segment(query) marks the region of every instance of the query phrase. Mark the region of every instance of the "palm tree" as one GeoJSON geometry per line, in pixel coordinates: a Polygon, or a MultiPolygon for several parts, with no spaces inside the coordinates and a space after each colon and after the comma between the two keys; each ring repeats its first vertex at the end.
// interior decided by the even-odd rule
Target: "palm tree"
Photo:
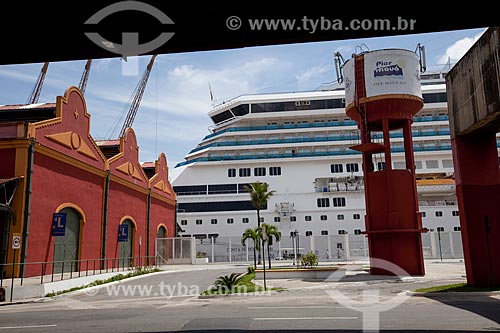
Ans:
{"type": "Polygon", "coordinates": [[[254,182],[256,183],[251,183],[245,186],[245,190],[250,194],[253,207],[257,210],[257,222],[258,222],[257,226],[260,227],[260,210],[267,207],[267,203],[269,199],[275,192],[274,190],[268,191],[268,183],[254,182]]]}
{"type": "Polygon", "coordinates": [[[254,258],[254,265],[255,269],[257,267],[257,263],[256,248],[260,248],[259,245],[259,236],[256,229],[248,228],[247,228],[243,234],[242,237],[242,245],[246,246],[245,245],[247,239],[252,239],[254,244],[253,250],[254,258]]]}
{"type": "Polygon", "coordinates": [[[273,242],[273,237],[276,242],[279,242],[281,239],[281,232],[279,231],[278,230],[277,226],[271,225],[266,225],[266,232],[268,240],[267,241],[267,249],[268,255],[269,269],[271,269],[271,259],[270,246],[273,242]]]}
{"type": "MultiPolygon", "coordinates": [[[[257,220],[258,224],[257,225],[260,229],[260,210],[267,207],[267,203],[269,199],[275,192],[274,190],[268,191],[268,183],[254,182],[256,183],[251,183],[245,186],[245,190],[250,194],[253,207],[257,210],[257,220]]],[[[258,263],[261,264],[261,252],[259,248],[258,263]]]]}

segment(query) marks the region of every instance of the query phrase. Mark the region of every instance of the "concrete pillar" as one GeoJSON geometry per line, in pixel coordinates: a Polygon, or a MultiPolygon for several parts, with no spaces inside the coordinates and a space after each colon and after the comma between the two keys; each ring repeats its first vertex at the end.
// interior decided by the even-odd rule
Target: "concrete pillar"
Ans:
{"type": "Polygon", "coordinates": [[[434,232],[429,232],[431,248],[431,255],[433,259],[438,258],[439,256],[439,246],[437,240],[436,233],[434,232]]]}
{"type": "Polygon", "coordinates": [[[211,237],[211,258],[212,258],[211,262],[214,263],[214,237],[211,237]]]}
{"type": "Polygon", "coordinates": [[[453,240],[453,233],[451,230],[449,233],[450,250],[450,254],[451,258],[455,258],[455,254],[453,240]]]}
{"type": "Polygon", "coordinates": [[[191,258],[191,264],[194,264],[196,261],[196,252],[197,254],[196,246],[196,242],[194,237],[191,237],[190,240],[191,258]]]}
{"type": "Polygon", "coordinates": [[[326,236],[328,237],[327,240],[328,240],[327,244],[328,248],[329,258],[327,259],[331,260],[332,256],[331,240],[331,236],[330,235],[326,236]]]}
{"type": "Polygon", "coordinates": [[[500,175],[496,137],[494,132],[455,137],[452,142],[456,180],[456,186],[465,263],[468,284],[475,286],[500,286],[500,240],[500,210],[498,206],[500,199],[500,175]]]}
{"type": "Polygon", "coordinates": [[[349,261],[350,259],[350,251],[349,236],[348,234],[344,234],[345,250],[345,255],[346,261],[349,261]]]}

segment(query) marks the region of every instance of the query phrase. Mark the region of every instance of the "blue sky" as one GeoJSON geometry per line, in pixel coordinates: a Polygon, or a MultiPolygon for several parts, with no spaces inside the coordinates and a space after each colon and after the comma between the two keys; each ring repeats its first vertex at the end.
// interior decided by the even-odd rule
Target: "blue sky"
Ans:
{"type": "MultiPolygon", "coordinates": [[[[414,50],[418,42],[426,46],[428,70],[442,69],[449,56],[453,62],[460,58],[485,29],[467,30],[377,38],[245,48],[241,49],[158,55],[144,97],[133,126],[139,141],[141,161],[153,161],[160,152],[165,152],[171,170],[207,133],[211,122],[207,115],[211,105],[208,87],[209,81],[217,102],[233,98],[241,94],[314,90],[322,84],[334,81],[336,77],[333,61],[333,51],[340,51],[347,60],[359,44],[365,43],[371,50],[386,48],[403,48],[414,50]]],[[[149,59],[147,55],[139,59],[139,74],[135,76],[122,76],[122,60],[118,58],[94,60],[85,96],[91,119],[91,133],[95,139],[109,138],[119,117],[127,112],[132,94],[149,59]]],[[[25,103],[38,76],[41,64],[0,66],[0,105],[25,103]]],[[[54,102],[57,95],[62,95],[69,85],[78,85],[86,61],[50,63],[50,65],[39,102],[54,102]]],[[[121,119],[114,134],[115,138],[123,121],[121,119]]]]}

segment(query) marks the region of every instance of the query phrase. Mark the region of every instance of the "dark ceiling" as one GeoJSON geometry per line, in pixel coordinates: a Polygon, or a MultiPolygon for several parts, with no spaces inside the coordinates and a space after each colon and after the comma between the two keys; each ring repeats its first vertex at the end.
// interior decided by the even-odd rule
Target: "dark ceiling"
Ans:
{"type": "MultiPolygon", "coordinates": [[[[155,17],[143,12],[130,10],[118,12],[103,18],[99,24],[83,24],[91,17],[106,6],[118,1],[68,2],[60,4],[50,1],[27,2],[15,0],[2,10],[0,22],[1,45],[0,64],[12,64],[114,57],[120,56],[95,45],[84,33],[96,32],[110,41],[121,44],[123,32],[139,32],[140,44],[153,40],[163,32],[175,32],[174,36],[160,47],[147,53],[168,53],[222,49],[275,44],[334,40],[474,28],[500,25],[500,16],[491,10],[491,17],[486,14],[483,6],[475,6],[459,11],[463,14],[459,17],[449,12],[415,3],[414,10],[410,11],[410,4],[405,2],[404,7],[378,1],[370,9],[357,2],[339,2],[325,1],[318,5],[314,1],[302,2],[300,7],[280,1],[279,7],[268,4],[264,6],[253,2],[236,2],[232,5],[220,5],[207,1],[198,4],[190,1],[144,1],[168,16],[175,24],[163,24],[155,17]],[[315,19],[342,20],[344,25],[354,19],[387,19],[396,24],[399,18],[415,21],[414,30],[381,30],[323,29],[318,25],[315,33],[311,33],[312,25],[303,26],[304,18],[315,19]],[[248,20],[259,18],[294,19],[300,28],[292,31],[276,30],[256,31],[250,29],[248,20]],[[243,23],[241,28],[233,31],[226,27],[227,18],[233,16],[239,16],[243,23]],[[389,13],[389,9],[400,8],[394,13],[389,13]]],[[[324,28],[329,23],[323,23],[324,28]]]]}

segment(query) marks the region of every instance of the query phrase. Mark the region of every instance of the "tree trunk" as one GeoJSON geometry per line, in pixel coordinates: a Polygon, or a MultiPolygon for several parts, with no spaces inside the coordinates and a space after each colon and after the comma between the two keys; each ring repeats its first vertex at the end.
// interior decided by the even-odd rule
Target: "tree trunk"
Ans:
{"type": "MultiPolygon", "coordinates": [[[[265,251],[265,243],[263,239],[261,241],[261,247],[262,251],[265,251]]],[[[265,259],[264,257],[262,261],[263,269],[265,269],[265,259]]],[[[259,254],[259,258],[260,260],[260,256],[259,254]]],[[[265,253],[264,254],[265,256],[265,253]]]]}
{"type": "Polygon", "coordinates": [[[255,239],[254,242],[253,252],[254,266],[255,270],[257,267],[257,261],[256,250],[257,244],[255,239]]]}
{"type": "MultiPolygon", "coordinates": [[[[261,248],[263,247],[259,246],[258,251],[258,264],[261,264],[261,248]]],[[[255,209],[257,210],[257,218],[258,226],[260,229],[260,211],[259,209],[255,209]]]]}
{"type": "Polygon", "coordinates": [[[269,269],[271,269],[271,257],[270,248],[269,241],[267,245],[268,257],[269,265],[269,269]]]}

